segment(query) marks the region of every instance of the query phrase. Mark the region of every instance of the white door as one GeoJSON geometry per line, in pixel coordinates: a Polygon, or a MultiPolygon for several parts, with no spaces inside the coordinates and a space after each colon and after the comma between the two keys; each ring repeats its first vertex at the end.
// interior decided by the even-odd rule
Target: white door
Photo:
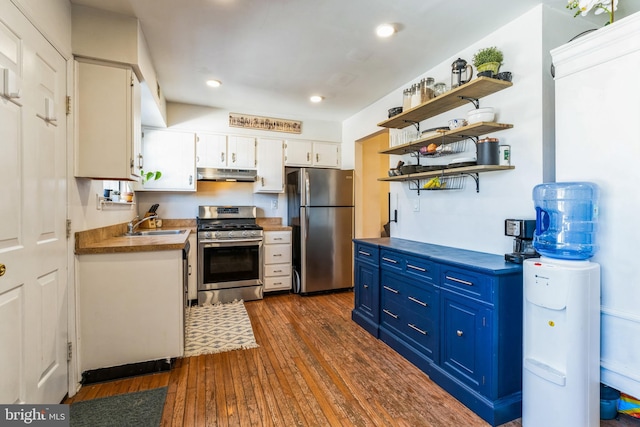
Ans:
{"type": "Polygon", "coordinates": [[[0,141],[2,148],[0,159],[0,181],[2,185],[2,201],[0,205],[0,263],[6,269],[0,280],[0,403],[59,403],[67,391],[67,312],[66,223],[66,116],[65,107],[66,85],[66,62],[10,2],[2,1],[0,6],[0,67],[7,70],[10,83],[0,98],[0,141]]]}

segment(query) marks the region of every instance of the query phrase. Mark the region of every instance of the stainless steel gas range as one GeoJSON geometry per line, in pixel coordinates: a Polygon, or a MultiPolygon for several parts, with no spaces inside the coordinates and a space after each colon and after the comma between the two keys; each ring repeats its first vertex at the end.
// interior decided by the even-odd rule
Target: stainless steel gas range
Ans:
{"type": "Polygon", "coordinates": [[[263,230],[256,222],[256,206],[199,206],[199,213],[197,218],[198,284],[198,304],[223,303],[241,299],[248,301],[263,298],[263,230]]]}

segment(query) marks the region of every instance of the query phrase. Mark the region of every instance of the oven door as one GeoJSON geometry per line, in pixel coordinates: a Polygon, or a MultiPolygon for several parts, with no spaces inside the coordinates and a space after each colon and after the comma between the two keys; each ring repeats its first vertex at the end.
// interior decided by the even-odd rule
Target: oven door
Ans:
{"type": "Polygon", "coordinates": [[[262,239],[249,239],[245,240],[226,241],[204,240],[198,241],[198,291],[232,288],[237,287],[262,285],[262,239]]]}

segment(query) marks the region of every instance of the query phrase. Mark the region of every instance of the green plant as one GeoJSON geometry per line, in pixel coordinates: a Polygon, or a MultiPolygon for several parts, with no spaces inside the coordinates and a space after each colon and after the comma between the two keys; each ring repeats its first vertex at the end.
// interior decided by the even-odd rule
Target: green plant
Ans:
{"type": "Polygon", "coordinates": [[[496,46],[480,49],[473,57],[473,63],[476,68],[481,65],[487,63],[494,62],[502,64],[503,58],[503,54],[496,46]]]}
{"type": "Polygon", "coordinates": [[[141,171],[142,182],[143,184],[147,181],[154,180],[159,180],[162,176],[162,175],[161,171],[152,171],[146,172],[142,170],[141,171]]]}

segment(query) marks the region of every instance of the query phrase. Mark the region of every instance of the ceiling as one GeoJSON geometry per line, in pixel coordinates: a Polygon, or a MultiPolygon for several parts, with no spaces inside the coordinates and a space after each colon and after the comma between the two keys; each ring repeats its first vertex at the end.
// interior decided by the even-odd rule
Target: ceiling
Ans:
{"type": "Polygon", "coordinates": [[[571,16],[563,0],[264,0],[70,0],[75,3],[138,17],[167,101],[209,106],[231,112],[266,115],[279,118],[342,121],[410,81],[491,32],[542,2],[571,16]],[[398,33],[387,39],[378,39],[374,32],[376,26],[385,22],[397,24],[398,33]],[[207,79],[221,80],[222,86],[213,90],[204,84],[207,79]],[[323,103],[313,104],[308,100],[313,93],[325,97],[323,103]]]}

